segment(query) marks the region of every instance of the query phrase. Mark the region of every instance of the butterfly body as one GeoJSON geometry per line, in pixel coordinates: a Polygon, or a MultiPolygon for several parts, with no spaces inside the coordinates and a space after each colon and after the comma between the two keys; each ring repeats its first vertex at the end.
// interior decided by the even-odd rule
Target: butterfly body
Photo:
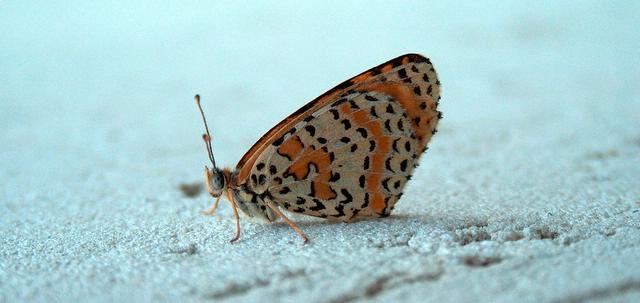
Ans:
{"type": "MultiPolygon", "coordinates": [[[[267,132],[242,158],[234,170],[216,171],[224,176],[224,195],[247,215],[273,221],[279,216],[290,222],[278,209],[317,217],[334,219],[347,222],[357,219],[388,216],[402,195],[404,188],[436,128],[442,113],[436,110],[440,96],[440,83],[429,59],[419,55],[408,54],[384,63],[346,81],[312,101],[267,132]]],[[[207,184],[213,196],[220,196],[209,176],[215,174],[213,170],[207,176],[207,184]]]]}
{"type": "Polygon", "coordinates": [[[219,197],[224,196],[227,200],[232,201],[243,213],[249,217],[256,217],[267,221],[272,222],[277,218],[271,209],[269,209],[265,200],[265,194],[261,195],[251,190],[245,185],[236,185],[235,180],[237,173],[226,168],[222,170],[205,168],[205,183],[210,194],[215,197],[219,197]]]}

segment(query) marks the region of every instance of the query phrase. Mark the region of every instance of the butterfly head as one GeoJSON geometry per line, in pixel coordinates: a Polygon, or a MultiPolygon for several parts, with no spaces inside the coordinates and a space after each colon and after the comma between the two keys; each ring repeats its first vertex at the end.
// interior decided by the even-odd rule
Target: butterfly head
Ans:
{"type": "Polygon", "coordinates": [[[205,166],[205,183],[207,187],[209,193],[214,197],[219,197],[226,191],[227,187],[227,180],[226,175],[224,170],[221,170],[215,167],[211,169],[205,166]]]}

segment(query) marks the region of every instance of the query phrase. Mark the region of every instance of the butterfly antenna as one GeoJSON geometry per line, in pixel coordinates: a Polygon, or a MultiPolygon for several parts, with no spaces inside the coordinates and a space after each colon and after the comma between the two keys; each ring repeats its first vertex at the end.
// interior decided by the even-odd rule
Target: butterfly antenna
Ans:
{"type": "Polygon", "coordinates": [[[199,95],[195,95],[195,100],[205,126],[206,134],[202,134],[204,135],[202,137],[205,142],[205,145],[207,149],[208,155],[209,158],[214,168],[216,167],[212,149],[211,140],[211,136],[208,127],[207,122],[200,103],[200,97],[199,95]]]}

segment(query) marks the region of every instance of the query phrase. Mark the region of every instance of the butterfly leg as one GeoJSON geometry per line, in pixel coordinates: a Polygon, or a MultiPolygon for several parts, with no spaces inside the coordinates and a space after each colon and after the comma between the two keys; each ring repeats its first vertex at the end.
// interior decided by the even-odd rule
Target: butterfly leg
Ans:
{"type": "Polygon", "coordinates": [[[266,201],[268,207],[272,210],[279,216],[303,239],[304,243],[305,244],[309,242],[309,241],[306,235],[300,230],[298,226],[281,212],[275,204],[271,201],[266,201]]]}
{"type": "Polygon", "coordinates": [[[221,197],[217,197],[213,205],[208,209],[200,212],[201,214],[206,216],[210,216],[214,214],[218,207],[219,203],[221,197]]]}
{"type": "Polygon", "coordinates": [[[231,199],[229,200],[231,203],[236,223],[236,236],[232,239],[229,241],[232,243],[236,242],[240,237],[240,224],[239,215],[237,209],[237,205],[235,199],[231,199]]]}

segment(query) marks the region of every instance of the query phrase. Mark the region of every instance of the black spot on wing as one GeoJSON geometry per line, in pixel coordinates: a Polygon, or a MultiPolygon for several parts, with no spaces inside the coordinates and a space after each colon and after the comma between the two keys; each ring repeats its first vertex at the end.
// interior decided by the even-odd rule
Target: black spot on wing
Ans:
{"type": "Polygon", "coordinates": [[[365,208],[369,205],[370,199],[369,193],[367,193],[369,192],[365,193],[364,201],[360,208],[364,209],[365,208]]]}
{"type": "Polygon", "coordinates": [[[356,130],[363,138],[367,138],[368,137],[368,133],[366,129],[364,128],[359,128],[356,130]]]}
{"type": "Polygon", "coordinates": [[[360,209],[352,209],[352,214],[350,218],[348,219],[350,220],[357,216],[358,212],[359,214],[360,209]]]}
{"type": "Polygon", "coordinates": [[[369,151],[372,152],[375,150],[376,146],[376,144],[375,140],[370,140],[369,142],[370,146],[369,147],[369,151]]]}
{"type": "Polygon", "coordinates": [[[334,107],[336,107],[348,101],[346,98],[341,98],[343,99],[340,99],[336,101],[331,105],[334,107]]]}
{"type": "Polygon", "coordinates": [[[405,69],[403,68],[399,70],[398,71],[398,75],[400,78],[401,79],[407,78],[407,74],[405,69]]]}
{"type": "Polygon", "coordinates": [[[306,199],[303,197],[298,196],[296,199],[296,204],[298,205],[302,205],[306,203],[306,199]]]}
{"type": "Polygon", "coordinates": [[[309,192],[308,196],[313,197],[315,197],[316,196],[315,191],[315,183],[313,180],[310,185],[310,194],[309,192]]]}
{"type": "Polygon", "coordinates": [[[345,198],[344,200],[340,201],[338,203],[345,204],[349,203],[353,201],[353,197],[352,196],[349,192],[349,191],[343,188],[340,191],[345,198]]]}
{"type": "Polygon", "coordinates": [[[397,144],[400,139],[401,138],[398,138],[394,140],[392,144],[392,147],[395,152],[399,153],[399,151],[397,145],[397,144]]]}
{"type": "Polygon", "coordinates": [[[408,164],[408,160],[406,159],[404,159],[400,164],[400,168],[402,172],[405,172],[407,168],[408,164]]]}
{"type": "Polygon", "coordinates": [[[370,110],[370,114],[374,117],[379,118],[379,117],[376,111],[375,106],[372,106],[370,110]]]}
{"type": "Polygon", "coordinates": [[[279,194],[284,195],[290,192],[291,192],[290,188],[285,186],[285,187],[282,188],[279,192],[279,194]]]}
{"type": "Polygon", "coordinates": [[[329,180],[327,181],[331,182],[335,182],[339,180],[340,180],[340,174],[336,172],[330,172],[331,176],[329,180]]]}
{"type": "Polygon", "coordinates": [[[387,170],[395,173],[396,172],[392,169],[391,165],[391,162],[392,158],[387,158],[385,161],[385,166],[387,170]]]}
{"type": "Polygon", "coordinates": [[[349,120],[348,119],[344,119],[341,121],[341,125],[342,123],[345,129],[346,130],[347,130],[351,128],[351,124],[349,120]]]}
{"type": "Polygon", "coordinates": [[[284,136],[281,136],[281,137],[274,141],[272,145],[277,147],[278,146],[282,144],[284,140],[284,136]]]}
{"type": "Polygon", "coordinates": [[[319,211],[327,208],[325,206],[320,200],[316,199],[311,200],[316,204],[308,209],[315,211],[319,211]]]}
{"type": "Polygon", "coordinates": [[[316,130],[314,126],[312,125],[306,125],[304,129],[308,132],[311,137],[313,137],[315,134],[316,130]]]}
{"type": "Polygon", "coordinates": [[[404,131],[404,129],[403,120],[401,119],[399,119],[397,123],[397,126],[400,131],[404,131]]]}
{"type": "Polygon", "coordinates": [[[384,124],[385,128],[388,132],[392,132],[390,124],[391,121],[388,119],[387,119],[384,124]]]}
{"type": "Polygon", "coordinates": [[[340,119],[339,118],[340,116],[338,110],[334,109],[330,109],[329,111],[332,115],[334,120],[340,119]]]}
{"type": "Polygon", "coordinates": [[[390,192],[390,190],[388,186],[388,181],[389,183],[390,178],[385,178],[382,182],[383,188],[389,192],[390,192]]]}
{"type": "Polygon", "coordinates": [[[344,209],[344,205],[339,204],[333,209],[335,209],[337,213],[336,215],[331,215],[334,217],[341,217],[345,216],[344,209]]]}
{"type": "Polygon", "coordinates": [[[393,186],[394,188],[395,189],[399,189],[400,185],[401,185],[401,181],[400,180],[396,180],[398,181],[395,181],[393,186]]]}
{"type": "Polygon", "coordinates": [[[395,112],[392,105],[390,104],[388,104],[386,108],[386,112],[391,114],[395,114],[395,112]]]}

